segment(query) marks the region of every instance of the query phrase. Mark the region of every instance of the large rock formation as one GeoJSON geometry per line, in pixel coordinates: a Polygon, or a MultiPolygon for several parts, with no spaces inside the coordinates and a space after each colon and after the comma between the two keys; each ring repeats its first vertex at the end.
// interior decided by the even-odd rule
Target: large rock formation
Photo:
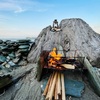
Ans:
{"type": "MultiPolygon", "coordinates": [[[[52,50],[53,47],[57,47],[58,43],[59,44],[63,47],[63,49],[67,51],[67,50],[71,49],[69,50],[78,50],[78,54],[81,55],[81,54],[87,57],[88,57],[88,58],[93,65],[99,66],[100,58],[99,59],[100,55],[100,34],[99,34],[94,31],[93,30],[86,22],[81,19],[77,18],[74,18],[70,19],[65,19],[61,21],[59,26],[61,27],[62,31],[56,32],[50,31],[50,26],[47,27],[42,30],[39,35],[36,39],[34,45],[33,45],[31,50],[28,56],[28,61],[31,62],[37,62],[38,59],[42,50],[52,50]]],[[[65,54],[66,56],[66,51],[65,54]]]]}

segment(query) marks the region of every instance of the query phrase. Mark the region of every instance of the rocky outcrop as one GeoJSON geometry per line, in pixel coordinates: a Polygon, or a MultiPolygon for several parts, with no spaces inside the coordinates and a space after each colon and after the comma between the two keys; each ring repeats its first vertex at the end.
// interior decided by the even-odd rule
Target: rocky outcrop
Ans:
{"type": "MultiPolygon", "coordinates": [[[[28,56],[28,61],[31,62],[37,62],[37,61],[39,58],[41,51],[46,50],[52,50],[53,47],[58,47],[58,43],[59,44],[63,47],[63,49],[67,51],[70,50],[76,50],[76,49],[80,50],[79,54],[80,53],[84,54],[85,56],[91,59],[91,61],[95,61],[99,56],[100,50],[99,45],[100,47],[100,35],[94,32],[85,22],[80,19],[64,19],[66,20],[62,20],[60,24],[62,31],[56,32],[50,31],[50,26],[47,27],[42,30],[42,31],[36,39],[32,46],[31,50],[28,56]],[[90,52],[91,50],[92,54],[90,52]]],[[[38,82],[36,78],[37,76],[38,71],[37,64],[31,63],[33,64],[29,64],[26,66],[19,67],[18,69],[14,70],[13,71],[11,75],[16,79],[20,77],[20,79],[8,88],[7,89],[6,88],[4,93],[0,94],[0,100],[44,100],[44,97],[42,96],[41,87],[42,82],[38,82]],[[25,73],[28,71],[28,72],[26,75],[25,73]]],[[[76,98],[72,97],[73,100],[100,100],[100,97],[97,96],[92,89],[89,84],[86,77],[84,79],[85,87],[85,91],[81,98],[76,98]]],[[[70,74],[68,73],[66,73],[68,78],[71,78],[77,80],[82,81],[82,77],[76,72],[74,72],[70,74]]],[[[65,55],[67,56],[67,54],[65,51],[65,55]]],[[[69,100],[69,97],[68,98],[69,100]]]]}
{"type": "Polygon", "coordinates": [[[26,66],[22,66],[22,67],[15,70],[13,70],[11,74],[13,78],[18,79],[17,81],[13,81],[15,82],[13,83],[8,86],[10,88],[5,88],[3,94],[0,89],[0,100],[42,100],[41,85],[35,78],[37,73],[36,68],[37,65],[35,64],[29,64],[26,66]]]}
{"type": "MultiPolygon", "coordinates": [[[[70,50],[70,51],[73,50],[77,50],[79,55],[81,55],[81,54],[87,57],[94,66],[96,63],[98,67],[99,63],[98,65],[97,62],[97,58],[99,62],[100,58],[99,59],[100,54],[100,34],[99,34],[94,31],[93,30],[86,22],[81,19],[77,18],[73,18],[71,19],[65,19],[61,21],[59,26],[60,26],[62,31],[56,32],[54,32],[50,30],[50,26],[47,27],[42,30],[39,35],[36,39],[34,45],[33,45],[31,50],[28,56],[28,61],[31,62],[37,62],[38,59],[42,50],[52,50],[53,47],[57,47],[59,43],[62,47],[63,47],[63,49],[67,51],[70,50]]],[[[65,51],[65,55],[67,54],[65,51]]]]}
{"type": "MultiPolygon", "coordinates": [[[[45,100],[43,96],[42,95],[42,90],[41,88],[43,85],[44,80],[48,79],[46,78],[48,77],[44,78],[45,79],[40,82],[38,82],[35,78],[37,74],[37,64],[33,64],[33,63],[31,64],[26,65],[28,66],[24,66],[20,68],[20,67],[12,72],[12,76],[15,78],[19,78],[17,77],[22,76],[19,80],[16,80],[18,81],[14,83],[16,84],[12,84],[9,88],[5,89],[3,93],[1,94],[0,95],[0,100],[45,100]],[[30,70],[31,68],[31,71],[29,73],[25,74],[26,72],[30,70]]],[[[68,100],[69,100],[70,97],[73,100],[100,100],[100,97],[96,95],[88,82],[86,76],[84,79],[85,89],[83,94],[81,98],[71,97],[72,96],[67,96],[68,100]]],[[[82,81],[82,78],[80,74],[79,73],[81,72],[73,72],[73,73],[69,71],[67,71],[66,76],[68,79],[72,79],[82,81]]]]}

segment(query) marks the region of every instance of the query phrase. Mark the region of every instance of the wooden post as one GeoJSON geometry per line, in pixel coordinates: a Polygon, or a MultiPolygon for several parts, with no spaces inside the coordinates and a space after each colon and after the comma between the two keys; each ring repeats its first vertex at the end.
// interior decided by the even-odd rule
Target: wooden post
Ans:
{"type": "Polygon", "coordinates": [[[53,92],[54,94],[54,89],[56,82],[57,77],[57,73],[55,73],[54,77],[50,91],[48,94],[47,98],[46,99],[46,100],[50,99],[48,100],[52,100],[53,92]]]}
{"type": "Polygon", "coordinates": [[[58,83],[58,76],[57,76],[55,88],[54,93],[54,100],[58,100],[58,85],[57,87],[58,83]]]}
{"type": "Polygon", "coordinates": [[[55,76],[55,72],[53,72],[50,82],[48,89],[48,91],[46,96],[46,100],[50,99],[49,98],[49,95],[51,88],[53,80],[55,76]]]}
{"type": "Polygon", "coordinates": [[[58,95],[61,95],[61,80],[60,73],[58,73],[58,78],[57,87],[58,91],[57,89],[58,92],[58,95]]]}
{"type": "Polygon", "coordinates": [[[61,78],[62,88],[62,100],[66,100],[65,90],[64,81],[64,74],[61,74],[61,78]]]}
{"type": "Polygon", "coordinates": [[[47,94],[50,83],[52,76],[52,74],[51,74],[48,81],[44,91],[43,94],[43,96],[46,96],[47,94]]]}

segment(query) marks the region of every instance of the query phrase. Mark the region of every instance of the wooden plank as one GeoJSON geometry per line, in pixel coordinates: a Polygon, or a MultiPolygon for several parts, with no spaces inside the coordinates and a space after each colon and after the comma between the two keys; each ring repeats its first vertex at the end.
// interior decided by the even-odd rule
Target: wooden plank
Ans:
{"type": "Polygon", "coordinates": [[[52,84],[55,74],[55,72],[53,72],[50,82],[48,89],[48,91],[46,96],[46,100],[50,99],[49,98],[49,96],[52,84]]]}
{"type": "Polygon", "coordinates": [[[62,100],[66,100],[65,90],[64,81],[64,74],[61,74],[61,78],[62,88],[62,100]]]}
{"type": "Polygon", "coordinates": [[[54,91],[54,89],[56,82],[57,76],[57,72],[56,74],[55,72],[54,77],[50,91],[46,99],[47,100],[52,100],[53,95],[54,91]]]}
{"type": "Polygon", "coordinates": [[[58,83],[58,77],[57,75],[56,86],[55,84],[54,96],[54,100],[58,100],[58,85],[57,87],[58,83]]]}
{"type": "Polygon", "coordinates": [[[75,69],[75,66],[70,64],[62,64],[60,65],[67,69],[75,69]]]}
{"type": "Polygon", "coordinates": [[[61,76],[59,72],[58,74],[58,80],[57,85],[58,91],[58,95],[61,95],[61,76]]]}
{"type": "Polygon", "coordinates": [[[52,74],[51,74],[48,81],[44,91],[42,95],[45,96],[46,96],[49,88],[50,83],[52,76],[52,74]]]}

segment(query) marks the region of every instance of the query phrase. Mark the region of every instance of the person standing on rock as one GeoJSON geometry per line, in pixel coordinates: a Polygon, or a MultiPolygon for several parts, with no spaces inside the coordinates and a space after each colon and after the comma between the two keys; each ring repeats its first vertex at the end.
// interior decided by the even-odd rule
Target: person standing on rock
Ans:
{"type": "Polygon", "coordinates": [[[58,28],[58,22],[56,18],[53,22],[53,28],[58,28]]]}

